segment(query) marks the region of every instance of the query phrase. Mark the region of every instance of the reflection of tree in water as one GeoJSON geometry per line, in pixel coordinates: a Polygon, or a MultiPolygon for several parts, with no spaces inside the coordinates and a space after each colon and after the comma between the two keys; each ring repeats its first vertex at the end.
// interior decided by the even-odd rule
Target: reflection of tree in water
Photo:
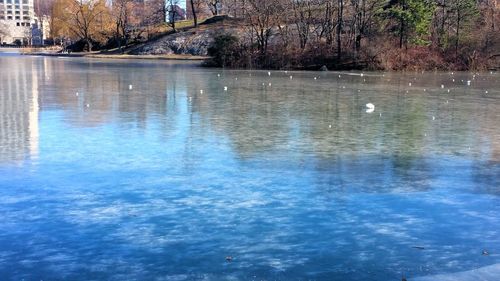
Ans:
{"type": "Polygon", "coordinates": [[[487,161],[489,162],[481,162],[477,164],[471,165],[471,180],[474,184],[474,191],[480,193],[492,194],[495,195],[500,196],[500,165],[498,162],[494,163],[487,161]]]}
{"type": "MultiPolygon", "coordinates": [[[[114,122],[123,129],[147,129],[149,124],[158,125],[163,137],[174,137],[181,131],[185,136],[184,163],[195,163],[199,151],[197,147],[207,138],[214,137],[222,143],[228,141],[239,159],[279,159],[294,169],[313,169],[317,187],[327,192],[350,190],[380,192],[398,189],[410,190],[425,190],[431,186],[426,180],[438,173],[432,159],[438,157],[456,157],[470,160],[470,181],[484,192],[498,194],[498,136],[498,103],[494,96],[481,96],[461,88],[451,94],[437,90],[423,93],[422,89],[406,93],[409,77],[393,74],[388,77],[367,77],[369,83],[363,83],[360,77],[336,80],[326,75],[316,81],[308,74],[295,72],[293,81],[286,75],[268,77],[265,72],[226,71],[219,79],[216,71],[158,63],[127,63],[80,60],[35,59],[19,63],[6,77],[11,83],[2,83],[3,93],[9,84],[10,93],[24,94],[31,91],[18,85],[26,85],[31,71],[37,78],[42,110],[62,109],[64,121],[75,126],[99,126],[114,122]],[[365,113],[363,105],[374,101],[377,110],[372,114],[365,113]],[[225,92],[223,87],[228,85],[229,91],[225,92]]],[[[438,89],[442,81],[439,75],[431,74],[424,87],[438,89]]],[[[22,119],[11,114],[11,119],[22,119]]]]}
{"type": "MultiPolygon", "coordinates": [[[[435,156],[465,156],[468,148],[492,149],[491,159],[495,162],[495,132],[491,130],[498,119],[494,107],[479,96],[467,96],[459,91],[453,95],[446,95],[438,91],[423,93],[422,89],[406,93],[409,77],[392,74],[388,77],[367,77],[368,83],[355,76],[340,80],[325,76],[317,81],[305,74],[294,74],[296,78],[290,81],[287,75],[269,77],[263,72],[226,71],[219,79],[217,71],[150,63],[131,63],[125,69],[123,64],[98,61],[74,61],[50,60],[51,67],[63,76],[55,83],[46,81],[43,87],[44,93],[42,107],[63,107],[68,122],[80,126],[93,126],[117,121],[120,127],[146,130],[150,119],[161,126],[164,137],[173,136],[180,127],[187,130],[185,155],[186,163],[196,155],[196,146],[202,140],[214,135],[221,141],[228,140],[234,151],[241,159],[278,157],[296,167],[304,167],[302,163],[313,163],[318,185],[330,190],[354,189],[374,192],[394,189],[423,190],[430,187],[425,180],[434,165],[425,159],[435,156]],[[377,107],[374,114],[366,114],[363,105],[373,101],[377,107]],[[226,93],[223,89],[226,85],[230,89],[226,93]]],[[[430,75],[425,88],[442,82],[437,75],[430,75]]],[[[481,151],[475,151],[481,155],[486,155],[481,151]]],[[[479,175],[486,174],[480,170],[479,175]]],[[[492,176],[490,182],[497,177],[492,176]]]]}
{"type": "MultiPolygon", "coordinates": [[[[405,77],[392,77],[392,81],[388,82],[381,78],[372,78],[368,87],[353,80],[344,88],[341,83],[329,83],[323,86],[302,80],[298,83],[272,78],[273,87],[269,86],[266,75],[258,73],[251,78],[242,78],[240,72],[228,72],[224,78],[197,81],[189,95],[193,97],[193,112],[200,115],[205,128],[210,126],[218,133],[223,132],[234,146],[235,151],[242,157],[267,157],[277,154],[288,155],[287,161],[295,161],[299,165],[304,158],[315,159],[318,182],[327,188],[334,186],[345,187],[345,182],[355,182],[350,188],[373,192],[390,190],[421,191],[431,187],[427,180],[431,175],[433,165],[429,159],[437,155],[452,156],[455,152],[473,141],[470,134],[482,121],[491,122],[491,118],[475,114],[476,110],[470,103],[444,104],[449,97],[443,97],[441,92],[424,94],[406,91],[408,83],[405,77]],[[365,114],[363,105],[373,99],[377,101],[377,111],[373,114],[365,114]],[[205,89],[205,95],[199,95],[196,89],[205,89]],[[223,86],[230,84],[228,93],[223,92],[223,86]],[[237,75],[239,80],[234,82],[237,75]]],[[[442,83],[434,78],[429,83],[442,83]]],[[[492,124],[483,124],[488,128],[492,124]]]]}
{"type": "Polygon", "coordinates": [[[475,184],[475,192],[500,195],[500,146],[498,126],[493,125],[500,123],[498,112],[499,106],[495,104],[495,100],[486,99],[487,104],[483,106],[476,104],[469,104],[473,107],[471,110],[479,115],[481,122],[492,122],[488,124],[481,123],[480,127],[475,121],[467,120],[472,128],[476,128],[477,137],[472,140],[475,152],[473,160],[477,163],[471,166],[471,175],[472,179],[475,184]],[[478,149],[483,149],[483,147],[490,148],[490,151],[481,151],[487,155],[479,153],[478,149]]]}
{"type": "Polygon", "coordinates": [[[126,70],[122,64],[87,61],[75,61],[69,62],[58,60],[51,60],[52,66],[61,76],[55,85],[50,85],[46,93],[43,104],[47,107],[55,106],[63,108],[67,117],[65,121],[78,126],[97,126],[109,122],[114,118],[119,118],[122,124],[133,124],[139,128],[145,128],[148,118],[160,115],[165,115],[167,103],[166,87],[167,81],[163,76],[166,72],[157,64],[152,64],[147,67],[135,67],[131,63],[126,70]],[[132,84],[132,91],[128,88],[132,84]]]}
{"type": "Polygon", "coordinates": [[[202,127],[206,128],[210,127],[216,132],[222,132],[230,139],[236,152],[243,158],[264,153],[272,153],[288,141],[290,128],[287,116],[288,107],[291,103],[286,96],[282,95],[277,91],[268,91],[254,79],[241,77],[237,89],[234,82],[214,79],[210,79],[204,83],[200,81],[194,85],[205,90],[205,94],[201,95],[192,88],[189,95],[194,97],[192,110],[194,114],[199,114],[202,127]],[[224,92],[224,82],[230,83],[230,91],[224,92]]]}
{"type": "Polygon", "coordinates": [[[383,119],[375,114],[371,115],[364,114],[364,110],[359,106],[363,97],[355,91],[344,95],[337,94],[333,104],[329,104],[329,108],[335,108],[328,118],[333,125],[331,129],[325,131],[324,127],[312,132],[311,139],[319,140],[314,143],[317,150],[323,152],[318,160],[317,168],[319,185],[332,189],[332,185],[336,188],[332,191],[353,192],[385,192],[394,190],[407,191],[421,191],[429,188],[428,184],[422,179],[428,176],[426,165],[421,156],[424,142],[425,119],[422,108],[417,101],[410,101],[397,97],[395,106],[385,107],[383,119]]]}
{"type": "MultiPolygon", "coordinates": [[[[121,64],[96,62],[86,64],[87,69],[79,70],[66,63],[56,66],[64,70],[65,77],[57,87],[58,91],[53,97],[55,104],[64,107],[73,117],[68,120],[86,126],[105,123],[117,117],[121,126],[145,129],[150,118],[162,126],[165,137],[171,136],[182,125],[188,132],[185,140],[184,162],[195,164],[196,144],[214,134],[221,141],[227,138],[238,156],[244,159],[278,157],[296,167],[303,167],[303,163],[313,163],[317,186],[329,192],[351,190],[382,192],[396,189],[410,191],[429,189],[428,180],[433,166],[428,157],[439,155],[456,155],[463,156],[467,147],[494,147],[495,142],[487,144],[482,136],[489,140],[493,139],[492,132],[482,128],[492,128],[494,117],[484,109],[483,99],[456,103],[452,101],[465,97],[443,96],[441,92],[427,93],[406,93],[407,77],[391,75],[390,81],[374,76],[365,85],[358,76],[336,81],[313,82],[305,78],[290,80],[286,77],[267,77],[266,73],[229,71],[219,78],[216,71],[185,68],[165,68],[161,65],[139,64],[130,71],[124,71],[121,64]],[[377,109],[373,114],[364,113],[364,103],[376,101],[377,109]],[[79,99],[70,94],[80,90],[84,95],[79,99]],[[90,104],[90,110],[85,109],[86,102],[90,104]],[[226,93],[223,89],[226,85],[230,88],[226,93]],[[133,83],[133,91],[127,88],[133,83]]],[[[433,76],[429,83],[442,83],[433,76]]]]}

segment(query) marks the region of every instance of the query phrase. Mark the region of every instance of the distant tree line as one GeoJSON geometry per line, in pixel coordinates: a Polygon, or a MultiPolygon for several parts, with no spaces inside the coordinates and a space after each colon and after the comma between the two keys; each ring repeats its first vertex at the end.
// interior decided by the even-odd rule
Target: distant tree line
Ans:
{"type": "MultiPolygon", "coordinates": [[[[51,36],[55,43],[73,42],[79,42],[83,49],[87,51],[104,48],[112,48],[116,47],[121,48],[131,42],[149,37],[155,27],[165,24],[166,15],[169,13],[169,8],[177,4],[179,0],[167,0],[170,6],[166,4],[165,0],[150,0],[143,2],[132,0],[113,0],[109,6],[110,1],[104,0],[52,0],[48,13],[51,19],[51,36]]],[[[175,29],[175,23],[171,23],[174,29],[175,29]]]]}
{"type": "Polygon", "coordinates": [[[282,67],[319,67],[324,64],[332,68],[343,68],[430,69],[448,68],[463,69],[483,68],[494,62],[493,58],[500,56],[500,4],[495,0],[272,0],[218,0],[219,11],[243,19],[246,24],[246,35],[235,36],[240,45],[221,37],[222,41],[231,42],[231,48],[240,47],[240,61],[227,61],[228,64],[243,66],[282,67]]]}
{"type": "MultiPolygon", "coordinates": [[[[195,27],[200,19],[210,16],[225,15],[236,18],[240,31],[220,35],[210,50],[211,54],[225,56],[214,60],[215,65],[239,67],[294,68],[318,68],[325,65],[329,68],[437,69],[477,69],[492,66],[500,56],[500,5],[497,0],[186,0],[186,7],[195,27]]],[[[111,5],[105,0],[51,0],[40,9],[51,15],[51,33],[55,41],[62,42],[69,39],[80,42],[87,51],[98,48],[123,47],[134,41],[148,39],[156,25],[165,24],[165,15],[176,12],[168,10],[178,4],[178,0],[113,0],[111,5]]],[[[175,19],[167,22],[174,33],[177,29],[175,19]]]]}

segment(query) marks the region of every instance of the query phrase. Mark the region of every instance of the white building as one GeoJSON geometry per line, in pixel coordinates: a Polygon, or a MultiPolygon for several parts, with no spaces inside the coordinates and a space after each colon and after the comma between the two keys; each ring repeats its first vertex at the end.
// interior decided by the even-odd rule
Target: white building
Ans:
{"type": "Polygon", "coordinates": [[[34,14],[34,9],[33,0],[0,0],[0,43],[12,44],[16,43],[20,44],[29,45],[32,43],[32,25],[36,25],[37,21],[34,14]]]}

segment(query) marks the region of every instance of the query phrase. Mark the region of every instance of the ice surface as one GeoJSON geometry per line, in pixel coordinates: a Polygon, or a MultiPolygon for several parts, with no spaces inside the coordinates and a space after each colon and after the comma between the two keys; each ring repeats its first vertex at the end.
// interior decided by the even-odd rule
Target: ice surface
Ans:
{"type": "Polygon", "coordinates": [[[442,274],[429,276],[419,277],[409,280],[412,281],[496,281],[500,280],[500,263],[488,266],[487,266],[472,270],[466,271],[447,274],[442,274]]]}

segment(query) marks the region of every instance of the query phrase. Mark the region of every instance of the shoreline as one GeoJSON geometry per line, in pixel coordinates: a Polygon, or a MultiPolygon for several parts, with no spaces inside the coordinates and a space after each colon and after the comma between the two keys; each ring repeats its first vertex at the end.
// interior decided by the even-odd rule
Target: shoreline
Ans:
{"type": "MultiPolygon", "coordinates": [[[[74,58],[87,58],[102,59],[125,60],[153,60],[176,61],[185,61],[198,62],[201,64],[212,57],[206,56],[197,56],[181,54],[159,55],[141,55],[119,54],[109,54],[97,52],[87,53],[70,53],[38,52],[23,52],[22,48],[8,48],[9,50],[16,50],[11,52],[5,52],[5,49],[0,48],[0,53],[16,53],[25,56],[42,56],[51,57],[74,58]]],[[[381,69],[377,70],[373,69],[366,69],[346,68],[344,69],[329,69],[326,71],[378,71],[401,72],[415,72],[423,71],[428,72],[437,71],[476,72],[498,71],[497,67],[474,71],[470,70],[440,70],[436,69],[432,70],[385,70],[381,69]]],[[[318,66],[315,68],[309,67],[303,68],[292,68],[286,69],[292,71],[321,71],[318,66]]],[[[253,68],[256,70],[276,70],[274,69],[269,69],[253,68]]],[[[242,69],[240,68],[230,68],[233,69],[242,69]]]]}
{"type": "Polygon", "coordinates": [[[32,56],[40,56],[57,57],[80,58],[88,58],[111,59],[134,59],[145,60],[149,59],[156,60],[167,60],[190,61],[198,61],[203,62],[211,57],[200,56],[186,55],[173,54],[169,55],[139,55],[117,54],[88,53],[73,53],[69,54],[57,53],[30,52],[24,53],[20,52],[21,55],[32,56]]]}

